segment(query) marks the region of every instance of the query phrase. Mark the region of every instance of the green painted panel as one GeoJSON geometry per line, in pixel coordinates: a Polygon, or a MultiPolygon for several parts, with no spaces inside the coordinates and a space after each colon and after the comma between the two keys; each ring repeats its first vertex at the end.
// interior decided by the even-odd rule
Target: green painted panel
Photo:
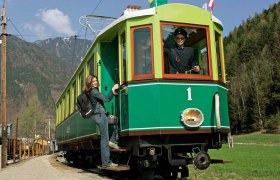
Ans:
{"type": "Polygon", "coordinates": [[[128,129],[129,125],[128,108],[128,88],[124,88],[126,89],[120,90],[120,96],[119,94],[120,100],[119,98],[120,114],[120,128],[123,129],[128,129]]]}
{"type": "Polygon", "coordinates": [[[169,2],[166,0],[152,0],[152,2],[150,2],[150,7],[155,7],[166,4],[169,2]]]}
{"type": "Polygon", "coordinates": [[[88,119],[83,119],[77,111],[76,113],[75,113],[63,122],[57,127],[56,128],[56,137],[58,142],[69,140],[75,138],[92,134],[96,133],[97,128],[96,125],[96,124],[92,118],[88,119]]]}
{"type": "Polygon", "coordinates": [[[96,123],[94,122],[93,118],[85,119],[81,118],[79,114],[77,113],[79,117],[77,120],[78,121],[77,126],[77,135],[78,137],[87,135],[91,134],[96,133],[97,127],[96,123]]]}
{"type": "Polygon", "coordinates": [[[157,10],[157,15],[159,20],[161,20],[173,22],[187,22],[191,24],[209,25],[211,23],[212,25],[211,13],[199,7],[191,6],[193,5],[175,3],[171,3],[166,5],[158,6],[156,12],[157,10]]]}
{"type": "Polygon", "coordinates": [[[158,86],[152,86],[148,85],[146,86],[134,86],[129,88],[129,115],[130,127],[135,127],[139,128],[152,126],[151,127],[159,126],[159,119],[157,116],[159,113],[159,103],[158,86]]]}
{"type": "Polygon", "coordinates": [[[227,89],[216,84],[188,83],[146,83],[144,84],[131,85],[128,87],[129,95],[129,124],[124,125],[122,130],[138,130],[175,129],[182,129],[187,128],[180,122],[182,112],[187,108],[197,108],[204,114],[204,121],[200,128],[210,128],[216,126],[215,105],[214,96],[217,91],[220,95],[221,119],[221,124],[223,128],[229,128],[229,122],[227,98],[227,89]]]}

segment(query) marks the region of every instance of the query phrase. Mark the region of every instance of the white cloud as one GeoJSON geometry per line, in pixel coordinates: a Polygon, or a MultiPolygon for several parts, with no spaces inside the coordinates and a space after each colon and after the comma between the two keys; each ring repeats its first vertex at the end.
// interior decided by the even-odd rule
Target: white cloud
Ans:
{"type": "Polygon", "coordinates": [[[39,10],[38,16],[42,19],[41,20],[44,22],[57,32],[70,36],[75,35],[75,31],[73,30],[71,26],[71,22],[69,16],[64,14],[63,12],[56,8],[55,9],[41,10],[43,9],[39,10]]]}
{"type": "Polygon", "coordinates": [[[38,36],[40,37],[47,36],[46,29],[42,24],[38,23],[36,24],[26,23],[23,25],[23,29],[27,30],[32,31],[38,36]]]}

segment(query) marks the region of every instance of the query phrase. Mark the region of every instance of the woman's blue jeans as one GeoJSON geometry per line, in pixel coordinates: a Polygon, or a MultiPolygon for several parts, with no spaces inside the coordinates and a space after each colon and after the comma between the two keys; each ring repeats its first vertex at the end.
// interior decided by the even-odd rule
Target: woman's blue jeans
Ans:
{"type": "Polygon", "coordinates": [[[111,142],[117,143],[118,127],[118,122],[117,118],[115,119],[111,119],[104,113],[100,113],[102,114],[97,114],[93,115],[93,118],[99,127],[100,131],[100,135],[101,139],[100,142],[101,154],[101,158],[102,166],[107,166],[111,164],[112,162],[110,159],[110,155],[109,138],[109,133],[108,126],[109,124],[113,124],[116,125],[112,135],[110,139],[111,142]]]}

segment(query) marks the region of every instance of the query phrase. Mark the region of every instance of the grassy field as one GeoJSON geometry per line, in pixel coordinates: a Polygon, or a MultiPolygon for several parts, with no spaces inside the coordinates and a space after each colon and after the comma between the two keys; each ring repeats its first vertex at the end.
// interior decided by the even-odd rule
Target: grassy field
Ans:
{"type": "Polygon", "coordinates": [[[252,133],[252,134],[233,136],[234,140],[234,147],[229,149],[226,143],[221,150],[209,150],[209,152],[211,159],[221,159],[229,161],[233,161],[231,163],[219,164],[211,164],[207,170],[196,170],[193,166],[189,166],[190,172],[189,179],[195,180],[206,179],[217,180],[232,179],[245,180],[243,179],[272,180],[280,180],[280,134],[270,134],[252,133]]]}

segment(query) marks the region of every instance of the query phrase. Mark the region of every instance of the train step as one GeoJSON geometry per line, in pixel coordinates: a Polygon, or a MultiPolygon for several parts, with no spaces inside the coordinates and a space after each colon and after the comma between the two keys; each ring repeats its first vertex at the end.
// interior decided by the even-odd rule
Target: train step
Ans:
{"type": "Polygon", "coordinates": [[[124,148],[114,149],[110,148],[110,151],[113,152],[121,152],[119,153],[123,152],[127,152],[128,150],[124,148]]]}
{"type": "Polygon", "coordinates": [[[120,171],[126,171],[130,170],[130,166],[128,165],[119,164],[118,166],[110,167],[106,167],[98,166],[97,165],[98,169],[102,170],[115,171],[119,172],[120,171]]]}

